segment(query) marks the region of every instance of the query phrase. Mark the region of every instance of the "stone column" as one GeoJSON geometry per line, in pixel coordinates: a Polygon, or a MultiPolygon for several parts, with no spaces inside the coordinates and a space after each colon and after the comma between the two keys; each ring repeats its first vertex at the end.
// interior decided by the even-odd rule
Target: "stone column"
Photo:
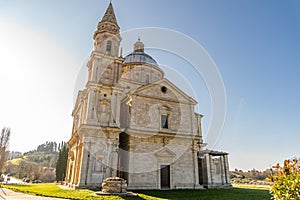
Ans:
{"type": "Polygon", "coordinates": [[[66,170],[65,174],[66,173],[65,177],[65,181],[68,183],[70,183],[69,174],[70,176],[70,165],[71,161],[70,160],[69,153],[68,151],[67,165],[66,170]]]}
{"type": "Polygon", "coordinates": [[[68,172],[69,170],[68,177],[68,182],[69,186],[73,187],[72,186],[72,180],[73,166],[73,161],[70,161],[69,168],[68,172]]]}
{"type": "Polygon", "coordinates": [[[76,154],[75,152],[74,170],[73,183],[76,185],[78,181],[78,171],[80,170],[80,166],[78,166],[79,155],[78,144],[77,142],[76,144],[76,151],[75,149],[76,154]]]}
{"type": "Polygon", "coordinates": [[[105,175],[104,179],[112,176],[112,170],[111,168],[112,164],[111,160],[112,161],[111,157],[112,155],[112,142],[108,139],[106,139],[107,147],[107,154],[105,156],[105,162],[106,168],[105,175]]]}
{"type": "Polygon", "coordinates": [[[228,159],[228,155],[224,155],[224,161],[225,171],[226,183],[229,184],[230,184],[230,179],[229,166],[228,159]]]}
{"type": "Polygon", "coordinates": [[[196,146],[196,145],[195,143],[191,149],[192,151],[193,163],[194,167],[193,165],[194,171],[193,169],[194,177],[194,188],[200,187],[199,186],[199,177],[198,162],[197,152],[198,150],[196,146]]]}
{"type": "Polygon", "coordinates": [[[76,178],[77,172],[76,174],[77,170],[78,156],[78,139],[75,145],[76,145],[75,149],[74,158],[73,164],[74,163],[72,171],[72,184],[76,185],[74,184],[76,184],[76,180],[77,176],[76,178]]]}
{"type": "Polygon", "coordinates": [[[91,81],[96,81],[97,83],[100,79],[99,76],[100,74],[100,70],[98,69],[102,67],[100,66],[101,62],[99,65],[99,61],[98,59],[94,59],[94,64],[92,70],[93,68],[92,72],[93,70],[93,80],[91,81]]]}
{"type": "Polygon", "coordinates": [[[87,105],[88,109],[87,107],[87,114],[88,112],[87,116],[88,116],[87,122],[89,123],[89,122],[93,124],[97,124],[96,109],[96,90],[90,89],[89,91],[89,95],[87,105]]]}
{"type": "Polygon", "coordinates": [[[115,118],[117,126],[120,127],[120,114],[121,106],[120,108],[121,104],[121,99],[120,101],[121,97],[121,92],[118,90],[116,93],[116,113],[115,118]]]}
{"type": "Polygon", "coordinates": [[[82,150],[82,156],[80,172],[81,176],[80,174],[79,186],[85,187],[85,186],[89,185],[90,181],[91,167],[90,163],[91,157],[90,150],[91,152],[91,142],[89,141],[85,141],[82,150]]]}
{"type": "Polygon", "coordinates": [[[80,143],[78,144],[77,155],[76,174],[75,184],[77,185],[79,182],[80,173],[82,158],[82,143],[80,143]]]}
{"type": "Polygon", "coordinates": [[[211,180],[210,181],[211,185],[214,185],[214,181],[215,171],[214,170],[215,166],[213,166],[213,162],[212,155],[209,155],[209,159],[210,171],[211,180]]]}
{"type": "Polygon", "coordinates": [[[115,126],[120,126],[120,96],[121,92],[119,88],[114,86],[111,101],[111,113],[112,117],[110,121],[110,125],[115,126]]]}
{"type": "Polygon", "coordinates": [[[73,161],[72,164],[72,169],[71,167],[72,172],[71,170],[71,177],[70,182],[73,186],[74,185],[75,175],[75,168],[76,164],[75,163],[77,162],[73,161]]]}
{"type": "Polygon", "coordinates": [[[226,177],[225,173],[226,175],[225,166],[224,159],[224,155],[221,155],[220,158],[220,162],[221,174],[221,178],[222,184],[223,186],[226,182],[226,177]]]}
{"type": "Polygon", "coordinates": [[[111,175],[112,177],[116,177],[117,176],[118,162],[118,144],[117,142],[113,142],[112,145],[111,161],[111,169],[112,167],[111,175]]]}
{"type": "Polygon", "coordinates": [[[88,118],[93,119],[96,117],[94,115],[95,111],[94,102],[95,96],[95,92],[92,90],[91,89],[89,96],[89,115],[90,117],[88,118]]]}
{"type": "Polygon", "coordinates": [[[91,64],[90,65],[90,73],[91,73],[89,77],[90,77],[90,80],[87,81],[97,81],[97,70],[96,70],[98,66],[97,67],[98,63],[98,60],[96,59],[92,60],[90,60],[91,64]]]}
{"type": "Polygon", "coordinates": [[[207,186],[210,186],[212,183],[212,174],[211,169],[212,171],[211,166],[211,161],[210,156],[209,154],[205,154],[204,157],[206,166],[207,178],[207,186]]]}

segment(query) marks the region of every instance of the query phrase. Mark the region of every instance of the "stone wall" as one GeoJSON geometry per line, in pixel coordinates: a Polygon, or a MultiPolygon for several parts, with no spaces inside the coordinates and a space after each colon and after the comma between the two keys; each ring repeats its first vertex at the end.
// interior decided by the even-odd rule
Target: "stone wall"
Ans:
{"type": "Polygon", "coordinates": [[[174,173],[173,177],[174,183],[174,188],[178,188],[176,189],[183,188],[193,188],[195,184],[197,184],[195,179],[194,164],[193,160],[192,153],[191,151],[186,151],[174,164],[174,173]]]}

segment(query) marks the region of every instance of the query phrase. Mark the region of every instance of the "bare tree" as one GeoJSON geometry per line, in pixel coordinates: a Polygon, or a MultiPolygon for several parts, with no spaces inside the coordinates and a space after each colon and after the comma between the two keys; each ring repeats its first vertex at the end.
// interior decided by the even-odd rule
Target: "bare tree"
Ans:
{"type": "Polygon", "coordinates": [[[8,155],[8,148],[10,137],[11,131],[10,133],[10,128],[8,128],[4,127],[2,130],[0,137],[0,169],[1,171],[3,167],[5,162],[6,162],[8,155]]]}

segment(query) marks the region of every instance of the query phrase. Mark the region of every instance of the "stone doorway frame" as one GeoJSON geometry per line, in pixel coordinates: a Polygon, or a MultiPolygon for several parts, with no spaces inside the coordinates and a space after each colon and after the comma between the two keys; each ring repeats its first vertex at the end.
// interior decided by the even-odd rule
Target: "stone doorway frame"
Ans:
{"type": "Polygon", "coordinates": [[[173,184],[174,186],[173,179],[174,171],[173,166],[172,162],[173,164],[176,154],[169,149],[167,148],[162,148],[162,149],[155,153],[155,154],[157,161],[157,188],[162,189],[173,189],[173,184]],[[169,188],[161,188],[161,166],[169,166],[169,172],[170,184],[169,188]]]}
{"type": "Polygon", "coordinates": [[[171,185],[171,166],[169,165],[160,165],[160,188],[163,189],[170,189],[171,185]],[[166,179],[166,180],[162,178],[165,177],[166,179]]]}

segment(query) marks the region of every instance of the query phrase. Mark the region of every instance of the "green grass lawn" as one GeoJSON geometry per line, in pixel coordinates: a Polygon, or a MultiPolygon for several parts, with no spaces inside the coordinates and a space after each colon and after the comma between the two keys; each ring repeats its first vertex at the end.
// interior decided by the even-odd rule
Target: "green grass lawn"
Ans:
{"type": "Polygon", "coordinates": [[[3,185],[1,186],[16,191],[43,196],[57,197],[71,199],[85,200],[91,199],[96,200],[100,199],[111,200],[119,200],[123,199],[128,200],[139,200],[146,199],[144,200],[163,199],[176,199],[180,200],[184,199],[193,200],[241,200],[239,199],[248,200],[258,200],[271,199],[267,188],[243,188],[223,189],[197,190],[165,190],[133,191],[139,195],[137,197],[129,196],[125,196],[121,197],[117,196],[96,196],[94,191],[88,190],[65,190],[61,188],[54,184],[25,184],[23,185],[3,185]]]}

